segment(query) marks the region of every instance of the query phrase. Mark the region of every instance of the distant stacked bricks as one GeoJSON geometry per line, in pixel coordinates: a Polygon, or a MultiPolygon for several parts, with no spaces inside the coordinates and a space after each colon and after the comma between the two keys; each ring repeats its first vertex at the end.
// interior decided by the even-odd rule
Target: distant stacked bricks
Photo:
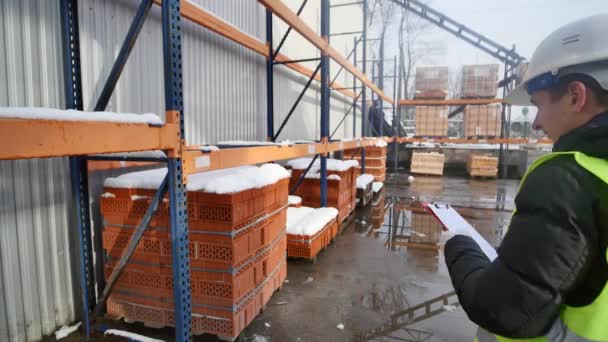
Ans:
{"type": "Polygon", "coordinates": [[[466,165],[468,174],[472,177],[488,177],[493,178],[497,177],[498,169],[498,158],[490,155],[469,154],[466,165]]]}
{"type": "Polygon", "coordinates": [[[443,175],[443,173],[445,158],[444,154],[442,154],[435,152],[426,153],[420,152],[413,152],[412,154],[410,172],[414,174],[435,175],[439,176],[443,175]]]}
{"type": "MultiPolygon", "coordinates": [[[[497,94],[498,70],[498,65],[492,64],[490,65],[468,65],[463,67],[462,71],[461,98],[466,99],[472,99],[495,98],[497,94]]],[[[495,137],[500,136],[501,128],[501,107],[497,104],[489,105],[469,105],[464,108],[464,137],[495,137]]],[[[420,67],[416,69],[415,94],[415,99],[445,99],[447,95],[448,83],[448,68],[441,66],[433,67],[420,67]]],[[[448,137],[448,116],[450,109],[446,106],[417,106],[415,118],[415,135],[422,137],[448,137]]]]}
{"type": "MultiPolygon", "coordinates": [[[[188,191],[189,250],[191,271],[192,305],[192,329],[195,334],[208,333],[231,339],[236,338],[268,302],[273,293],[281,287],[286,277],[286,259],[287,237],[285,232],[289,180],[285,178],[265,186],[226,194],[208,193],[201,191],[188,191]]],[[[108,301],[107,310],[108,314],[158,327],[174,325],[173,304],[173,287],[169,214],[169,200],[167,196],[161,203],[131,260],[125,269],[108,301]]],[[[127,245],[135,226],[140,222],[156,190],[150,189],[105,187],[105,191],[108,195],[101,198],[101,213],[104,219],[103,246],[106,253],[105,274],[109,276],[127,245]]]]}
{"type": "MultiPolygon", "coordinates": [[[[350,214],[354,209],[356,204],[356,167],[353,165],[342,170],[336,170],[328,169],[328,175],[327,202],[327,206],[338,209],[338,223],[342,223],[350,214]]],[[[321,206],[321,197],[320,178],[318,175],[318,164],[306,173],[306,176],[293,194],[302,198],[302,206],[317,208],[321,206]]],[[[301,159],[288,162],[288,167],[292,167],[289,186],[291,190],[296,185],[301,176],[305,172],[305,168],[311,160],[310,158],[301,158],[301,159]],[[298,166],[303,164],[304,167],[298,166]]],[[[332,163],[343,162],[340,160],[328,159],[332,163]]]]}
{"type": "MultiPolygon", "coordinates": [[[[387,144],[382,142],[374,146],[365,147],[365,173],[373,175],[375,182],[384,182],[386,177],[386,166],[387,144]]],[[[357,174],[361,174],[362,154],[360,149],[356,149],[354,150],[348,150],[344,151],[344,158],[357,160],[359,164],[357,168],[357,174]]]]}

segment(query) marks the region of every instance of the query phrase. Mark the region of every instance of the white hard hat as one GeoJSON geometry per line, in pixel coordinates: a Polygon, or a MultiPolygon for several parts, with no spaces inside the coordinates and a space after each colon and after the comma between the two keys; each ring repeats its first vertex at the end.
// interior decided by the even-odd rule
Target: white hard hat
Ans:
{"type": "Polygon", "coordinates": [[[568,74],[579,73],[585,74],[595,79],[604,89],[608,89],[608,45],[607,41],[608,33],[608,13],[592,16],[570,23],[553,32],[542,41],[533,54],[527,69],[520,82],[505,98],[506,103],[517,105],[530,105],[530,93],[538,90],[547,89],[555,85],[559,78],[568,74]]]}

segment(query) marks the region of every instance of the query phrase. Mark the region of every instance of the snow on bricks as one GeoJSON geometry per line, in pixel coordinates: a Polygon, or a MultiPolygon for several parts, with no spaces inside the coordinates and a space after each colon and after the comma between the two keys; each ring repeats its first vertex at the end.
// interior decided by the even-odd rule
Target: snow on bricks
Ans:
{"type": "MultiPolygon", "coordinates": [[[[191,175],[187,186],[189,233],[189,246],[193,307],[193,332],[214,334],[233,339],[252,321],[286,277],[287,217],[289,173],[279,165],[267,164],[259,167],[252,166],[227,169],[191,175]]],[[[124,271],[108,303],[108,314],[156,326],[174,326],[172,310],[173,291],[168,197],[165,197],[151,221],[150,227],[144,234],[129,264],[124,271]]],[[[106,254],[105,275],[109,276],[127,245],[135,226],[140,222],[156,190],[166,175],[166,168],[126,174],[106,180],[104,192],[114,195],[100,197],[101,209],[104,220],[103,243],[106,254]]]]}
{"type": "Polygon", "coordinates": [[[298,208],[288,208],[287,217],[287,255],[291,258],[302,258],[314,261],[319,252],[325,248],[336,236],[338,231],[338,221],[337,223],[338,210],[334,208],[319,208],[302,207],[298,208]]]}

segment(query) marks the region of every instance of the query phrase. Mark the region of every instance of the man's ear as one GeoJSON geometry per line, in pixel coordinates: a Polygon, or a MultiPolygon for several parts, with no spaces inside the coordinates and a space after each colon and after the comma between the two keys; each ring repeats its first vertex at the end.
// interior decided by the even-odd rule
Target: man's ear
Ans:
{"type": "Polygon", "coordinates": [[[587,98],[588,99],[586,86],[580,81],[575,81],[568,84],[568,94],[570,97],[571,104],[574,108],[576,112],[580,112],[587,102],[587,98]]]}

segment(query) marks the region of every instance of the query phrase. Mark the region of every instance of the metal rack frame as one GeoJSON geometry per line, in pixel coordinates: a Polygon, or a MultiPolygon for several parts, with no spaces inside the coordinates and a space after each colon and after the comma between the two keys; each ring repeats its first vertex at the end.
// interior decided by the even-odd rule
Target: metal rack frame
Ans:
{"type": "MultiPolygon", "coordinates": [[[[122,271],[128,262],[164,194],[169,193],[174,293],[175,341],[191,341],[191,302],[186,185],[189,174],[217,169],[313,155],[321,155],[322,193],[322,206],[327,203],[327,157],[330,152],[374,145],[377,139],[359,139],[351,141],[330,141],[329,126],[329,105],[331,88],[353,98],[355,109],[358,96],[329,78],[329,58],[333,59],[357,79],[387,101],[392,101],[360,71],[329,45],[329,0],[322,0],[322,28],[320,37],[280,1],[259,0],[267,9],[268,42],[272,42],[272,16],[276,14],[321,49],[320,76],[299,63],[314,59],[292,60],[267,45],[237,29],[187,0],[142,0],[95,106],[95,111],[104,111],[153,3],[161,6],[166,123],[158,126],[143,124],[76,121],[1,119],[0,160],[69,156],[72,194],[76,208],[80,259],[79,267],[84,336],[90,336],[94,319],[103,312],[105,303],[122,271]],[[314,79],[321,81],[321,140],[315,143],[286,146],[264,146],[224,149],[204,153],[199,146],[187,146],[185,141],[182,71],[181,20],[182,16],[267,57],[269,91],[268,96],[268,138],[275,141],[272,101],[272,68],[274,64],[280,64],[309,77],[306,89],[314,79]],[[93,290],[94,283],[88,185],[89,162],[105,162],[103,169],[116,167],[118,161],[167,164],[168,173],[147,211],[132,237],[116,268],[105,283],[104,279],[97,279],[101,295],[98,299],[93,290]],[[167,158],[96,155],[106,153],[139,151],[165,150],[167,158]],[[128,139],[134,135],[140,136],[138,140],[128,139]],[[100,139],[110,136],[114,139],[100,139]],[[23,134],[27,129],[30,134],[23,134]]],[[[65,96],[67,109],[83,110],[78,13],[78,0],[60,0],[65,96]]]]}
{"type": "MultiPolygon", "coordinates": [[[[279,0],[257,0],[267,9],[266,16],[267,37],[265,43],[239,30],[188,0],[142,0],[95,107],[96,110],[104,110],[128,59],[129,55],[152,5],[161,5],[166,123],[160,126],[96,122],[70,122],[47,120],[22,120],[0,119],[0,160],[70,156],[70,174],[74,201],[76,208],[80,258],[79,270],[84,334],[88,337],[91,332],[91,319],[103,311],[103,306],[122,270],[128,261],[149,221],[164,193],[169,192],[174,293],[175,341],[191,341],[191,301],[186,186],[188,174],[211,170],[314,155],[321,155],[321,205],[327,203],[327,157],[330,152],[372,146],[379,139],[365,139],[369,135],[367,93],[367,87],[381,99],[397,108],[397,103],[366,77],[367,40],[367,0],[350,4],[363,4],[363,25],[361,38],[354,40],[354,64],[329,45],[330,27],[330,0],[321,0],[321,34],[319,35],[279,0]],[[321,82],[321,135],[320,142],[287,146],[264,146],[224,149],[204,153],[199,146],[188,146],[185,139],[183,98],[181,29],[182,16],[266,57],[268,91],[267,138],[275,141],[280,131],[275,133],[273,115],[273,65],[283,65],[309,78],[303,93],[314,79],[321,82]],[[98,279],[98,287],[104,289],[100,299],[93,294],[92,249],[88,186],[89,161],[118,161],[166,163],[168,173],[131,240],[116,269],[105,284],[103,279],[98,279]],[[354,99],[352,107],[355,112],[360,96],[362,114],[361,139],[350,141],[331,141],[329,114],[331,89],[354,99]],[[293,28],[319,49],[321,54],[318,72],[308,69],[299,63],[318,59],[292,60],[278,51],[293,28]],[[353,89],[348,89],[330,79],[329,66],[330,57],[354,76],[353,89]],[[164,149],[167,158],[144,158],[109,156],[90,156],[94,154],[164,149]],[[290,27],[276,50],[272,49],[272,16],[280,17],[290,27]],[[362,70],[357,69],[357,44],[362,44],[362,70]],[[101,143],[100,137],[114,137],[101,143]],[[128,139],[134,135],[140,136],[138,140],[128,139]],[[48,147],[40,150],[40,143],[48,147]],[[18,134],[29,130],[29,135],[18,134]],[[356,89],[362,89],[357,96],[356,89]]],[[[79,110],[83,109],[77,0],[60,0],[66,108],[79,110]]],[[[400,143],[408,142],[396,135],[384,141],[400,143]]],[[[362,149],[362,172],[365,172],[365,149],[362,149]]],[[[303,0],[300,12],[307,0],[303,0]]]]}

